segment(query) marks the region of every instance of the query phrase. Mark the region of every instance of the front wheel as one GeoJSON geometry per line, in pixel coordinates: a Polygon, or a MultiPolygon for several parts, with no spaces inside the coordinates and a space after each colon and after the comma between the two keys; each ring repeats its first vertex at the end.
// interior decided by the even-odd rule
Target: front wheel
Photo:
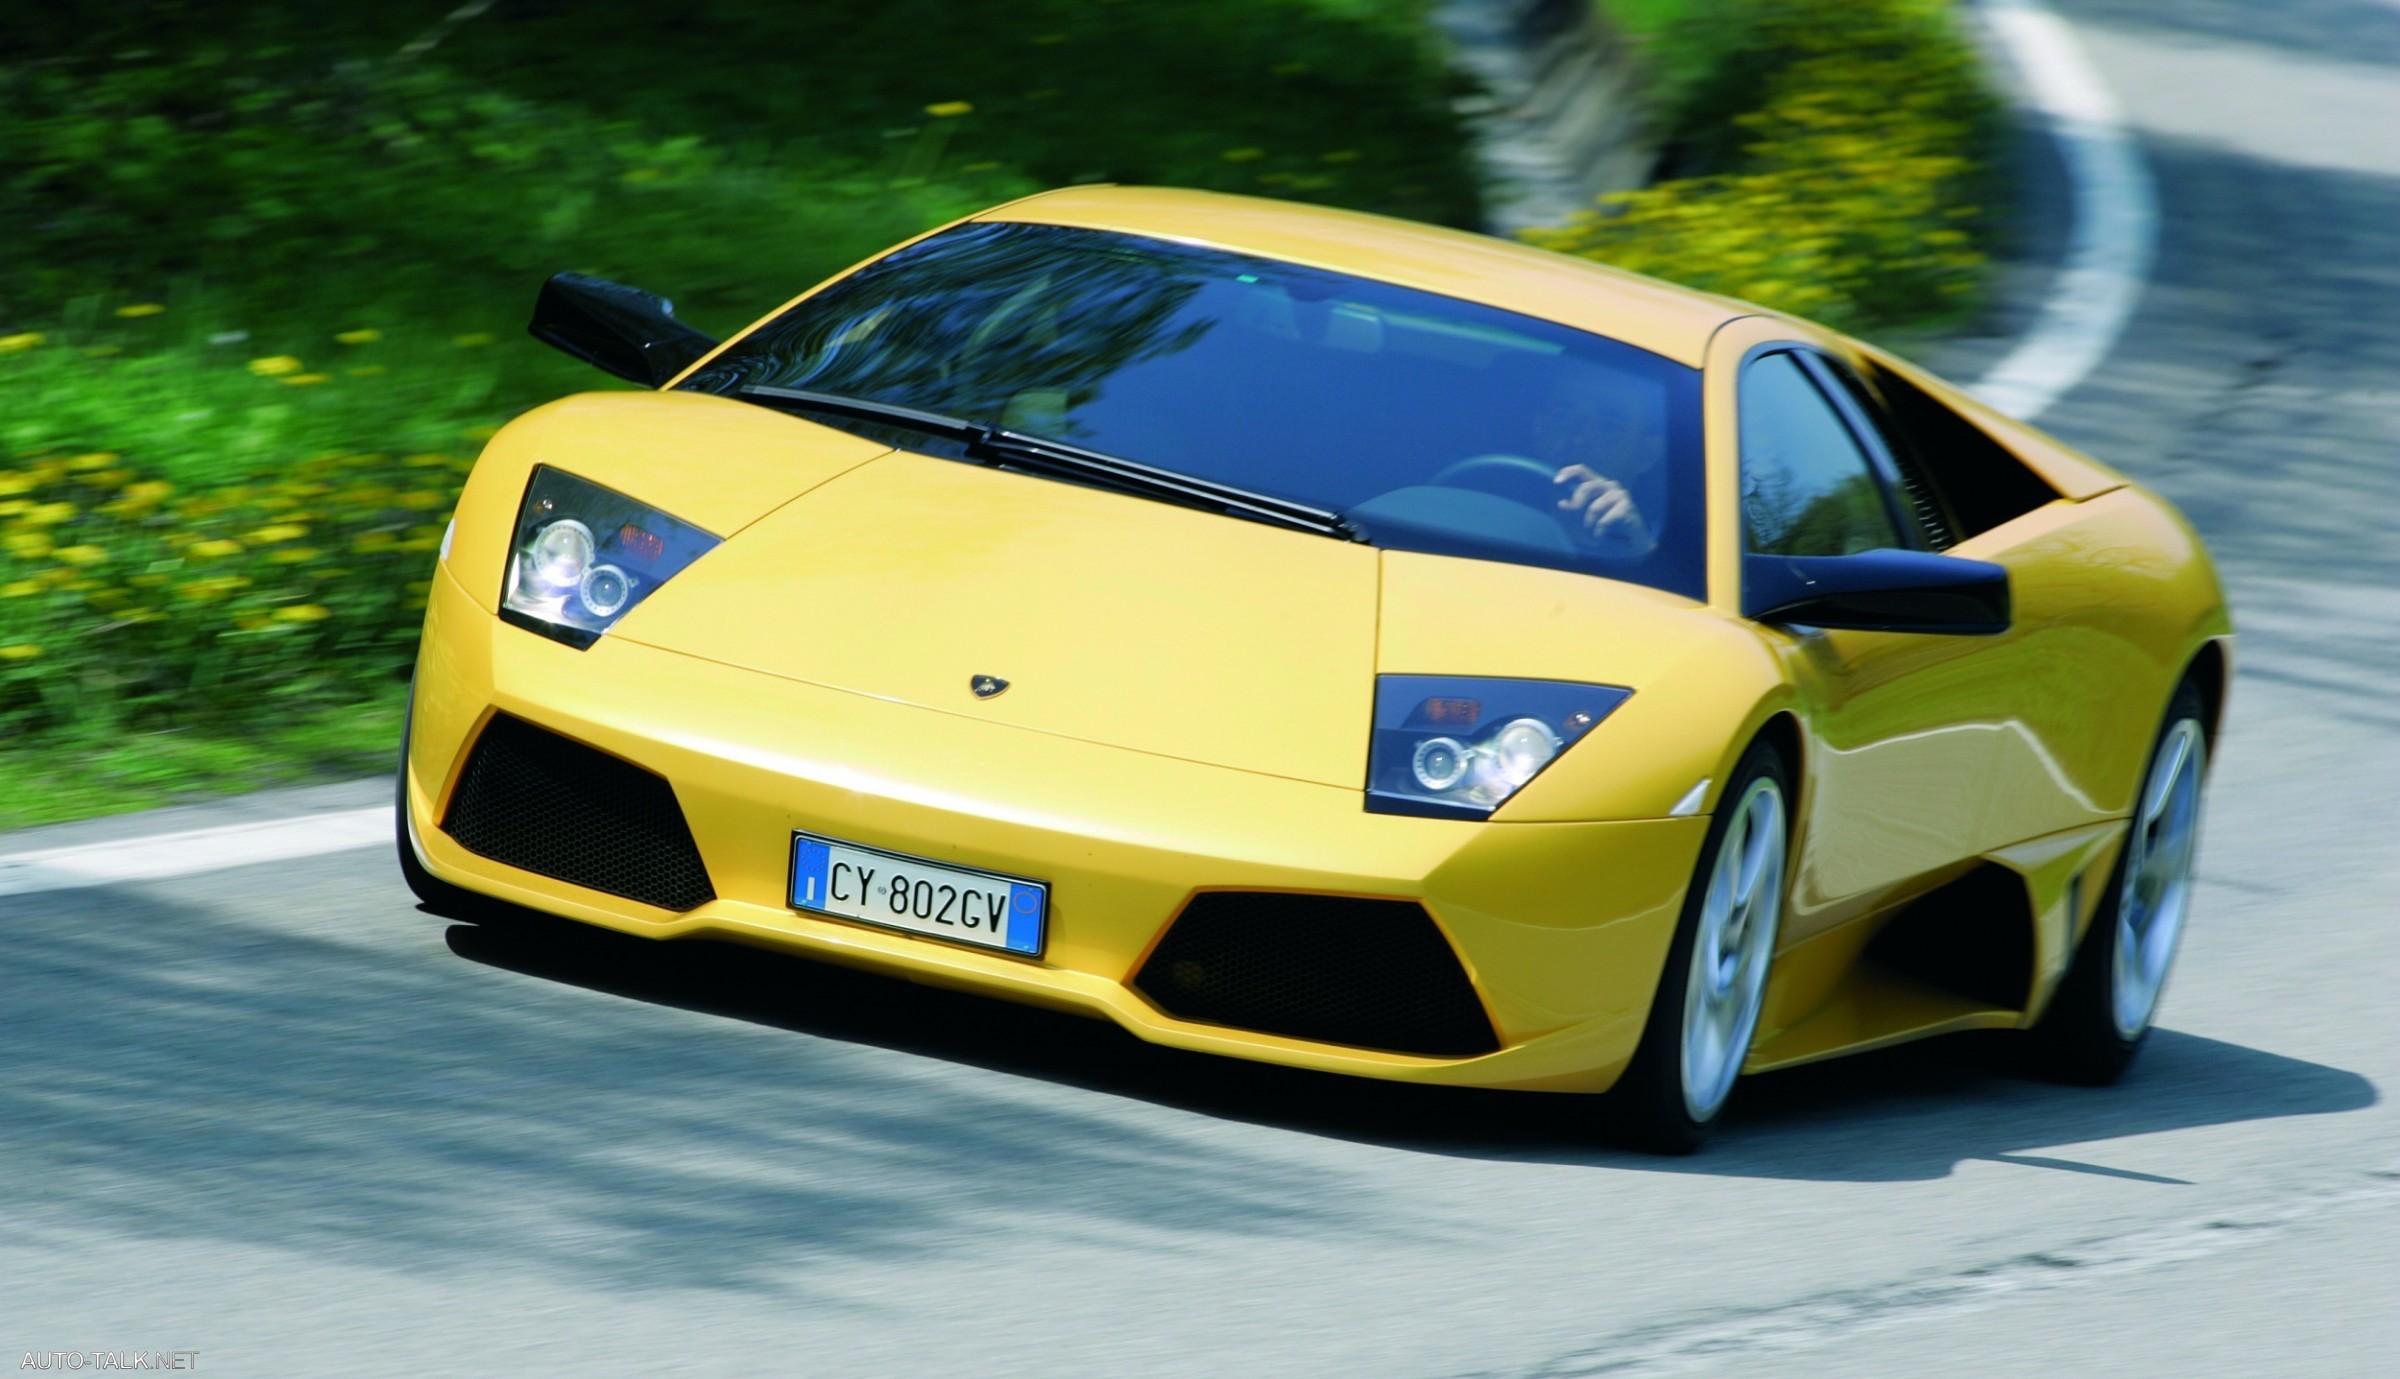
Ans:
{"type": "Polygon", "coordinates": [[[2046,1070],[2067,1081],[2100,1086],[2116,1081],[2135,1058],[2152,1022],[2187,919],[2208,748],[2203,699],[2188,679],[2175,693],[2135,802],[2135,810],[2109,885],[2071,966],[2035,1032],[2046,1070]]]}
{"type": "Polygon", "coordinates": [[[1664,1153],[1688,1153],[1697,1149],[1729,1100],[1757,1027],[1784,903],[1791,822],[1789,769],[1772,746],[1759,741],[1741,759],[1709,827],[1641,1041],[1625,1073],[1609,1095],[1614,1131],[1633,1147],[1664,1153]]]}

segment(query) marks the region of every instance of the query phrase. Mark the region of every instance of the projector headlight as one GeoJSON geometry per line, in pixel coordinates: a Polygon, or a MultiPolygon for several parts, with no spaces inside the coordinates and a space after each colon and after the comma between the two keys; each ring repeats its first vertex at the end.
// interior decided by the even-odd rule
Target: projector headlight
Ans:
{"type": "Polygon", "coordinates": [[[1478,819],[1488,816],[1632,693],[1619,687],[1542,680],[1386,675],[1378,677],[1366,807],[1373,812],[1478,819]]]}
{"type": "Polygon", "coordinates": [[[507,621],[580,648],[587,647],[653,590],[719,543],[719,538],[633,499],[551,467],[535,468],[519,511],[500,615],[507,621]]]}

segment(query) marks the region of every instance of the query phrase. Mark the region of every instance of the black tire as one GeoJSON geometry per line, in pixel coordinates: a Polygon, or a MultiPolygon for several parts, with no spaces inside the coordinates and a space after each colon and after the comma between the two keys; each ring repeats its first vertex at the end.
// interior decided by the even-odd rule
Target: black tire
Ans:
{"type": "Polygon", "coordinates": [[[425,910],[437,916],[481,922],[499,908],[499,903],[446,882],[432,875],[420,862],[410,836],[407,770],[410,737],[409,725],[413,718],[413,690],[405,714],[395,778],[395,821],[397,856],[403,879],[425,910]]]}
{"type": "MultiPolygon", "coordinates": [[[[2054,1079],[2080,1085],[2100,1086],[2117,1082],[2137,1057],[2151,1027],[2149,1014],[2130,1036],[2121,1029],[2115,1006],[2114,975],[2122,930],[2119,922],[2126,868],[2133,849],[2129,839],[2112,868],[2089,927],[2064,978],[2033,1033],[2032,1050],[2035,1070],[2054,1079]]],[[[2159,749],[2185,722],[2196,726],[2202,744],[2207,743],[2208,727],[2205,701],[2196,683],[2188,677],[2172,695],[2135,798],[2137,811],[2149,793],[2161,763],[2159,749]]]]}
{"type": "MultiPolygon", "coordinates": [[[[1737,808],[1758,781],[1770,781],[1781,795],[1783,865],[1775,879],[1778,919],[1788,883],[1793,791],[1791,768],[1776,748],[1764,739],[1751,743],[1720,796],[1720,806],[1707,831],[1644,1030],[1630,1063],[1604,1101],[1605,1123],[1612,1137],[1625,1146],[1653,1153],[1679,1155],[1696,1151],[1723,1114],[1723,1101],[1704,1115],[1695,1115],[1686,1101],[1684,1058],[1684,1032],[1693,952],[1706,892],[1737,808]]],[[[1767,959],[1771,965],[1772,934],[1767,959]]]]}

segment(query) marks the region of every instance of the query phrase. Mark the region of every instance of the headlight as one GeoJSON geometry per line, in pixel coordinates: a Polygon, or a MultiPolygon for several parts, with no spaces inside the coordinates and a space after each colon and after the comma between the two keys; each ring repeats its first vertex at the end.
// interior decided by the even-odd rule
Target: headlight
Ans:
{"type": "Polygon", "coordinates": [[[1478,819],[1488,816],[1632,693],[1618,687],[1540,680],[1387,675],[1378,677],[1366,807],[1373,812],[1478,819]]]}
{"type": "Polygon", "coordinates": [[[502,601],[502,618],[580,648],[588,646],[656,588],[719,543],[719,538],[628,497],[556,469],[541,465],[534,470],[518,515],[502,601]]]}

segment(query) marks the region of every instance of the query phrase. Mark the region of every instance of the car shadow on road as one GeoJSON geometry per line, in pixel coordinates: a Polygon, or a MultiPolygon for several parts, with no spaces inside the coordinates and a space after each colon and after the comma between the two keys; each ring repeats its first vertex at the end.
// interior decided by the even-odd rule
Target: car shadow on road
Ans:
{"type": "Polygon", "coordinates": [[[623,997],[1125,1097],[1169,1108],[1315,1136],[1454,1157],[1797,1180],[1889,1181],[1940,1178],[1964,1161],[1991,1160],[2171,1183],[2176,1181],[2037,1152],[2051,1147],[2190,1127],[2365,1109],[2380,1099],[2373,1083],[2355,1073],[2191,1033],[2159,1028],[2127,1080],[2109,1089],[2058,1086],[2022,1072],[2007,1034],[1953,1036],[1750,1079],[1709,1149],[1692,1159],[1659,1159],[1609,1146],[1589,1097],[1406,1085],[1285,1068],[1149,1045],[1114,1025],[823,964],[775,952],[713,942],[657,943],[530,914],[490,927],[457,924],[445,936],[454,954],[481,964],[623,997]]]}

